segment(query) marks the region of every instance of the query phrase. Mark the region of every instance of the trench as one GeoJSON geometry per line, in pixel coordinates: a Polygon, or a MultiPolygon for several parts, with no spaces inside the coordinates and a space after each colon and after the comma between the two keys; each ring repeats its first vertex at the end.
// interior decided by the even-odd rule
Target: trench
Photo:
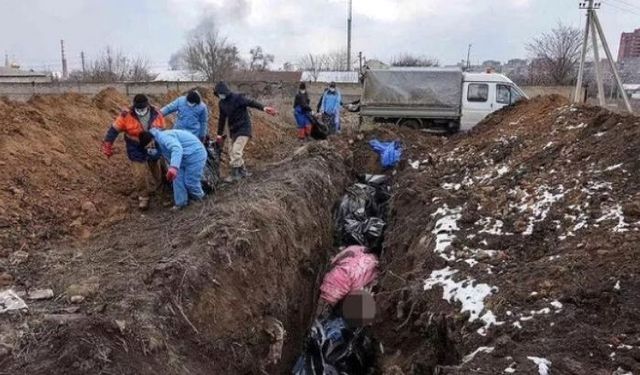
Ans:
{"type": "MultiPolygon", "coordinates": [[[[380,214],[386,223],[376,245],[371,245],[372,238],[361,242],[350,240],[344,242],[339,231],[340,226],[339,213],[341,205],[350,195],[348,191],[355,185],[351,184],[334,208],[334,245],[327,256],[327,263],[319,269],[314,286],[311,312],[306,319],[307,325],[302,327],[308,340],[310,326],[319,317],[315,306],[319,301],[319,289],[323,281],[323,276],[331,270],[330,258],[340,252],[341,248],[352,245],[362,245],[372,248],[379,261],[379,278],[370,289],[377,303],[376,319],[366,327],[366,334],[376,343],[370,348],[374,352],[366,366],[366,370],[360,369],[355,372],[344,371],[345,374],[376,374],[380,373],[407,374],[444,374],[451,370],[455,370],[462,360],[462,351],[465,341],[460,320],[450,314],[450,310],[440,305],[430,306],[425,296],[426,292],[421,288],[422,280],[403,278],[386,269],[393,263],[398,251],[391,249],[384,239],[390,230],[402,232],[403,228],[393,225],[396,213],[393,207],[393,188],[399,186],[394,182],[398,175],[389,171],[384,176],[388,177],[386,201],[376,203],[385,206],[380,214]],[[405,360],[397,359],[405,356],[405,360]]],[[[298,342],[288,346],[299,360],[304,354],[305,347],[298,342]]],[[[352,172],[356,177],[351,181],[355,184],[367,184],[362,177],[368,175],[361,168],[352,172]]],[[[301,371],[298,375],[323,374],[305,368],[307,372],[301,371]]],[[[286,374],[295,368],[295,361],[287,363],[286,374]]],[[[412,268],[409,263],[401,267],[408,270],[412,268]]],[[[435,219],[428,224],[433,226],[435,219]]]]}

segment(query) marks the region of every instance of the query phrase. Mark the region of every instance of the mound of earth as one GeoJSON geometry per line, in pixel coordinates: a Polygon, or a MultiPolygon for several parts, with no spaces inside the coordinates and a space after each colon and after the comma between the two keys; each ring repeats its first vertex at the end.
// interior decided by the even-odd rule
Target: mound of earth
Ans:
{"type": "Polygon", "coordinates": [[[23,274],[28,275],[31,288],[51,288],[57,298],[49,300],[27,300],[30,309],[25,313],[4,314],[0,339],[0,365],[3,370],[14,373],[80,374],[89,373],[181,374],[186,373],[285,373],[294,359],[315,307],[317,277],[327,261],[332,242],[332,207],[349,181],[347,163],[350,154],[339,152],[325,142],[305,146],[293,156],[267,171],[259,172],[248,181],[223,188],[219,195],[180,212],[160,211],[118,224],[83,246],[62,246],[51,251],[48,257],[29,262],[23,274]]]}
{"type": "Polygon", "coordinates": [[[385,370],[394,374],[442,374],[503,373],[622,374],[640,371],[640,295],[636,292],[640,286],[640,178],[634,173],[640,166],[640,118],[620,115],[595,107],[572,106],[559,97],[541,97],[498,111],[469,133],[453,137],[428,150],[408,148],[407,157],[413,161],[397,174],[383,259],[386,269],[378,296],[381,315],[375,329],[387,352],[385,370]]]}
{"type": "Polygon", "coordinates": [[[0,152],[3,156],[0,162],[3,178],[0,182],[0,268],[3,268],[2,259],[17,251],[28,252],[48,241],[70,234],[83,238],[89,236],[93,228],[102,223],[115,221],[127,213],[128,206],[122,203],[131,192],[128,168],[121,167],[127,162],[121,153],[108,160],[100,154],[100,144],[106,128],[113,120],[114,106],[126,105],[127,99],[112,92],[108,92],[95,99],[101,103],[108,104],[108,108],[95,105],[91,99],[79,95],[45,96],[35,97],[27,103],[0,101],[0,152]]]}

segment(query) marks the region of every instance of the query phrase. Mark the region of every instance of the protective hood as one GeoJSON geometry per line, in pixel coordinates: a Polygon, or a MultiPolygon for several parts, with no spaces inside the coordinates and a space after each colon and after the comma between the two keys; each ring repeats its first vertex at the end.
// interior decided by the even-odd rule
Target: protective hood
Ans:
{"type": "Polygon", "coordinates": [[[231,94],[231,90],[229,88],[226,83],[221,81],[217,83],[214,89],[214,93],[218,96],[220,95],[224,95],[227,97],[231,94]]]}

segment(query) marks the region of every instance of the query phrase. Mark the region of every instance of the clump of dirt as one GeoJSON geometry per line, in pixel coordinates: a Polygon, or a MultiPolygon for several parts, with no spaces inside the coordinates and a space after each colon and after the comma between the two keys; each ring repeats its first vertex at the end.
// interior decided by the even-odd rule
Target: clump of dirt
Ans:
{"type": "Polygon", "coordinates": [[[218,196],[180,212],[157,212],[119,224],[82,247],[64,246],[30,264],[28,270],[33,288],[51,287],[58,298],[48,301],[29,301],[29,314],[11,316],[12,323],[3,332],[1,346],[11,351],[0,363],[5,371],[58,374],[105,373],[260,373],[285,373],[290,367],[315,307],[317,277],[326,263],[332,243],[332,207],[349,181],[348,152],[337,151],[325,141],[308,145],[286,160],[266,171],[256,173],[249,181],[223,188],[218,196]],[[280,325],[286,330],[282,360],[277,364],[268,364],[269,351],[277,348],[280,325]]]}
{"type": "Polygon", "coordinates": [[[640,118],[615,114],[597,107],[571,106],[561,97],[541,97],[497,111],[468,134],[456,135],[430,150],[410,149],[406,157],[421,161],[428,155],[433,162],[408,165],[397,174],[383,256],[386,270],[378,297],[382,313],[375,329],[385,348],[393,348],[385,360],[385,369],[408,373],[466,374],[471,373],[537,373],[548,367],[552,373],[586,374],[636,373],[640,368],[640,337],[637,329],[640,279],[640,252],[636,251],[640,233],[640,178],[634,172],[640,165],[640,118]]]}

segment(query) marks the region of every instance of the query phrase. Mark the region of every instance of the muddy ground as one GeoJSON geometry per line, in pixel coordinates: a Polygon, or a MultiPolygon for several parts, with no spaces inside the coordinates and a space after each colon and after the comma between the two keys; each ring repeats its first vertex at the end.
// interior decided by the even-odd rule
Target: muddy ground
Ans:
{"type": "MultiPolygon", "coordinates": [[[[382,257],[382,274],[375,292],[380,314],[372,329],[383,350],[380,374],[538,374],[547,367],[551,374],[623,374],[640,372],[640,351],[638,279],[640,208],[637,169],[639,118],[609,113],[596,107],[573,107],[558,97],[537,98],[497,112],[471,132],[447,138],[392,126],[357,132],[353,118],[344,118],[350,128],[340,137],[299,147],[285,104],[280,118],[254,117],[256,135],[246,158],[256,173],[249,181],[224,187],[215,198],[176,214],[163,207],[170,197],[157,197],[153,209],[143,215],[131,209],[135,203],[121,143],[116,157],[107,161],[99,155],[99,144],[107,125],[128,100],[109,90],[92,99],[70,95],[36,98],[25,104],[0,100],[1,153],[7,155],[0,167],[7,178],[0,182],[0,287],[25,293],[28,311],[0,315],[0,374],[104,374],[288,373],[314,312],[318,283],[333,252],[332,213],[336,201],[358,173],[387,173],[395,179],[382,257]],[[403,160],[395,171],[383,171],[366,142],[373,137],[404,142],[403,160]],[[28,299],[28,292],[51,287],[55,297],[43,300],[28,299]],[[269,353],[281,340],[285,346],[278,364],[269,363],[269,353]]],[[[153,99],[160,106],[180,93],[153,99]]],[[[217,110],[213,105],[210,127],[216,128],[217,110]]],[[[215,102],[204,89],[205,101],[215,102]]]]}

